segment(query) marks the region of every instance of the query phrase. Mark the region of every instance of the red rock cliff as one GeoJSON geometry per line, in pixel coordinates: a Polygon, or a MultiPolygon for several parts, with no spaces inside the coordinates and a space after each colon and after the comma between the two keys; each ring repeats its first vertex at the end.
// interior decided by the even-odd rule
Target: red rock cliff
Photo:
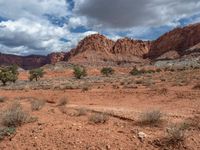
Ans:
{"type": "Polygon", "coordinates": [[[148,56],[153,59],[156,58],[169,51],[177,51],[180,55],[184,54],[185,50],[189,49],[190,47],[194,46],[199,43],[200,43],[200,24],[195,24],[181,28],[177,28],[165,34],[156,40],[152,42],[152,43],[148,56]]]}
{"type": "Polygon", "coordinates": [[[68,60],[71,62],[78,62],[97,63],[107,61],[115,61],[113,62],[120,61],[134,61],[138,58],[142,58],[144,54],[147,54],[150,46],[150,42],[139,41],[130,39],[128,38],[120,39],[115,42],[109,39],[102,35],[98,34],[94,34],[89,36],[85,38],[80,42],[76,48],[71,51],[71,55],[72,57],[68,60]]]}

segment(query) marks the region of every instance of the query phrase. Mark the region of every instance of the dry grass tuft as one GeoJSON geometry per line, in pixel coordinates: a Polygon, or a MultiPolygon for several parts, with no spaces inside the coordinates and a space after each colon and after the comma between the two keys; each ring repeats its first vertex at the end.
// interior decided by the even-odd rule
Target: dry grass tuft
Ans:
{"type": "Polygon", "coordinates": [[[6,126],[7,127],[15,127],[20,126],[25,123],[26,123],[29,118],[29,114],[23,111],[21,104],[17,102],[16,102],[12,104],[6,111],[2,112],[1,117],[1,121],[2,125],[6,126]]]}
{"type": "Polygon", "coordinates": [[[45,101],[43,100],[33,100],[31,103],[31,107],[32,111],[38,111],[42,109],[45,104],[45,101]]]}
{"type": "Polygon", "coordinates": [[[166,132],[167,130],[167,138],[169,143],[172,144],[176,144],[184,141],[185,139],[185,132],[188,127],[188,124],[184,123],[179,123],[181,124],[174,124],[172,125],[168,128],[167,128],[166,132]]]}
{"type": "Polygon", "coordinates": [[[78,116],[85,116],[87,114],[87,110],[84,108],[81,108],[77,109],[77,110],[75,115],[78,116]]]}
{"type": "Polygon", "coordinates": [[[64,106],[68,104],[69,102],[67,97],[64,97],[60,99],[59,102],[57,106],[64,106]]]}
{"type": "Polygon", "coordinates": [[[139,120],[140,120],[140,124],[145,125],[153,125],[158,124],[162,122],[162,119],[163,115],[160,110],[151,110],[153,111],[148,111],[141,114],[139,120]]]}
{"type": "Polygon", "coordinates": [[[109,119],[108,115],[107,115],[104,113],[94,113],[96,114],[92,114],[89,118],[89,122],[96,124],[102,124],[106,123],[109,119]]]}

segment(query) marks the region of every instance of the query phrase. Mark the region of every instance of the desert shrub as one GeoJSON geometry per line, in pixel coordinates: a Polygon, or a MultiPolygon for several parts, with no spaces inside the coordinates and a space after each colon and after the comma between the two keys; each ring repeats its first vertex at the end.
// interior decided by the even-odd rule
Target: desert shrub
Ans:
{"type": "Polygon", "coordinates": [[[143,80],[137,80],[136,79],[135,84],[142,84],[143,82],[143,80]]]}
{"type": "Polygon", "coordinates": [[[34,116],[31,116],[27,119],[26,123],[33,123],[37,121],[38,121],[38,117],[34,116]]]}
{"type": "Polygon", "coordinates": [[[157,72],[153,70],[142,70],[143,73],[146,73],[151,74],[157,72]]]}
{"type": "Polygon", "coordinates": [[[136,76],[134,75],[138,75],[142,74],[135,66],[130,72],[130,74],[136,76]]]}
{"type": "Polygon", "coordinates": [[[67,111],[66,107],[63,106],[59,106],[58,109],[59,109],[61,113],[66,114],[68,114],[68,109],[67,111]]]}
{"type": "Polygon", "coordinates": [[[153,125],[161,122],[163,115],[159,110],[151,110],[153,111],[148,111],[141,114],[140,117],[140,123],[146,125],[153,125]]]}
{"type": "Polygon", "coordinates": [[[0,80],[3,84],[5,86],[7,82],[11,82],[15,83],[18,78],[18,74],[19,74],[17,70],[17,66],[13,66],[15,65],[7,67],[0,68],[0,80]]]}
{"type": "Polygon", "coordinates": [[[176,144],[177,143],[184,141],[185,137],[185,132],[188,127],[188,125],[184,123],[179,123],[181,124],[175,124],[171,125],[168,129],[167,127],[166,133],[167,131],[167,136],[168,142],[176,144]]]}
{"type": "Polygon", "coordinates": [[[31,101],[31,107],[32,111],[37,111],[43,108],[44,104],[45,106],[45,101],[43,100],[35,100],[31,101]]]}
{"type": "Polygon", "coordinates": [[[192,128],[200,131],[200,115],[196,115],[192,117],[186,119],[185,121],[188,125],[188,126],[192,128]]]}
{"type": "Polygon", "coordinates": [[[63,88],[66,89],[72,89],[70,90],[75,89],[79,89],[79,86],[76,84],[72,83],[68,82],[70,83],[66,83],[63,88]]]}
{"type": "Polygon", "coordinates": [[[0,96],[0,103],[6,102],[4,101],[8,98],[0,96]]]}
{"type": "Polygon", "coordinates": [[[28,120],[29,116],[26,112],[24,112],[20,103],[15,102],[15,103],[12,104],[8,109],[3,112],[2,112],[1,116],[2,120],[1,121],[4,126],[9,127],[15,127],[20,126],[28,120]]]}
{"type": "Polygon", "coordinates": [[[160,72],[163,71],[159,68],[157,68],[155,72],[160,72]]]}
{"type": "Polygon", "coordinates": [[[85,86],[83,87],[82,88],[83,93],[84,92],[89,91],[89,87],[85,86]]]}
{"type": "Polygon", "coordinates": [[[0,127],[0,142],[2,140],[7,136],[9,136],[15,133],[16,131],[17,130],[13,127],[0,127]]]}
{"type": "Polygon", "coordinates": [[[83,92],[89,91],[91,86],[90,85],[89,83],[86,83],[82,84],[81,88],[83,92]]]}
{"type": "Polygon", "coordinates": [[[104,113],[94,113],[96,114],[92,114],[89,118],[89,122],[96,124],[101,124],[106,123],[109,119],[108,115],[107,115],[104,113]]]}
{"type": "Polygon", "coordinates": [[[107,77],[114,74],[114,69],[110,67],[105,67],[101,69],[101,74],[107,76],[107,77]]]}
{"type": "Polygon", "coordinates": [[[168,89],[166,88],[159,88],[161,89],[157,89],[158,94],[162,95],[166,95],[168,93],[168,89]]]}
{"type": "Polygon", "coordinates": [[[154,70],[147,70],[143,69],[139,70],[135,67],[130,71],[130,74],[135,76],[138,75],[147,74],[151,74],[157,72],[154,70]]]}
{"type": "Polygon", "coordinates": [[[77,110],[77,111],[75,115],[78,116],[83,116],[87,114],[87,110],[84,108],[80,108],[78,109],[77,110]]]}
{"type": "Polygon", "coordinates": [[[80,78],[87,76],[87,73],[85,68],[84,67],[76,66],[73,68],[74,72],[73,72],[75,77],[78,79],[82,79],[80,78]]]}
{"type": "Polygon", "coordinates": [[[44,69],[40,68],[38,68],[36,69],[30,70],[29,73],[29,80],[31,81],[35,80],[38,81],[38,79],[42,78],[44,75],[45,74],[44,69]]]}
{"type": "Polygon", "coordinates": [[[58,106],[64,106],[68,104],[69,102],[67,97],[64,97],[60,99],[58,103],[58,106]]]}
{"type": "Polygon", "coordinates": [[[19,73],[18,70],[18,66],[16,65],[12,65],[8,67],[8,71],[9,69],[10,71],[13,75],[10,81],[14,83],[17,81],[19,73]]]}

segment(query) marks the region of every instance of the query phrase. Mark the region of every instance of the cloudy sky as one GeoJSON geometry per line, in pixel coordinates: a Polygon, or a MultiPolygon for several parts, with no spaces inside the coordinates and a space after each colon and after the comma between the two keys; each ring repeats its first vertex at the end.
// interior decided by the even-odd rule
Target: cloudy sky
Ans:
{"type": "Polygon", "coordinates": [[[36,54],[45,55],[52,52],[67,51],[76,46],[77,42],[86,36],[97,32],[105,35],[114,40],[125,36],[136,39],[153,40],[162,34],[178,26],[183,26],[200,21],[200,0],[0,0],[0,52],[21,55],[25,55],[36,54]]]}

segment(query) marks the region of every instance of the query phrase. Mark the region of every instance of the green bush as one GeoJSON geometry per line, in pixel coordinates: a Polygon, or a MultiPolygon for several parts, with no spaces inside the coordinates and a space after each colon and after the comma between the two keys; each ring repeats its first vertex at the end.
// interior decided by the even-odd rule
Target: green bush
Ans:
{"type": "Polygon", "coordinates": [[[15,133],[16,131],[17,130],[13,127],[0,127],[0,142],[2,140],[7,136],[9,136],[15,133]]]}
{"type": "Polygon", "coordinates": [[[114,74],[114,70],[110,67],[106,68],[107,67],[101,69],[101,74],[102,74],[108,77],[109,75],[113,75],[114,74]]]}
{"type": "Polygon", "coordinates": [[[130,74],[135,76],[136,75],[149,74],[154,73],[157,71],[151,70],[144,70],[146,69],[138,70],[135,66],[130,72],[130,74]]]}
{"type": "Polygon", "coordinates": [[[43,69],[42,68],[39,68],[31,70],[29,72],[29,75],[30,73],[29,80],[32,81],[34,80],[39,81],[37,80],[43,77],[45,73],[43,69]]]}
{"type": "Polygon", "coordinates": [[[87,73],[85,68],[84,67],[76,66],[72,69],[74,70],[74,75],[77,79],[81,79],[83,77],[87,76],[87,73]]]}
{"type": "Polygon", "coordinates": [[[130,71],[130,74],[136,76],[134,75],[139,75],[143,73],[140,71],[135,67],[130,71]]]}
{"type": "Polygon", "coordinates": [[[0,68],[0,80],[3,84],[5,86],[7,82],[11,82],[15,83],[18,78],[18,74],[19,74],[17,69],[19,68],[15,65],[12,65],[12,66],[0,68]]]}

